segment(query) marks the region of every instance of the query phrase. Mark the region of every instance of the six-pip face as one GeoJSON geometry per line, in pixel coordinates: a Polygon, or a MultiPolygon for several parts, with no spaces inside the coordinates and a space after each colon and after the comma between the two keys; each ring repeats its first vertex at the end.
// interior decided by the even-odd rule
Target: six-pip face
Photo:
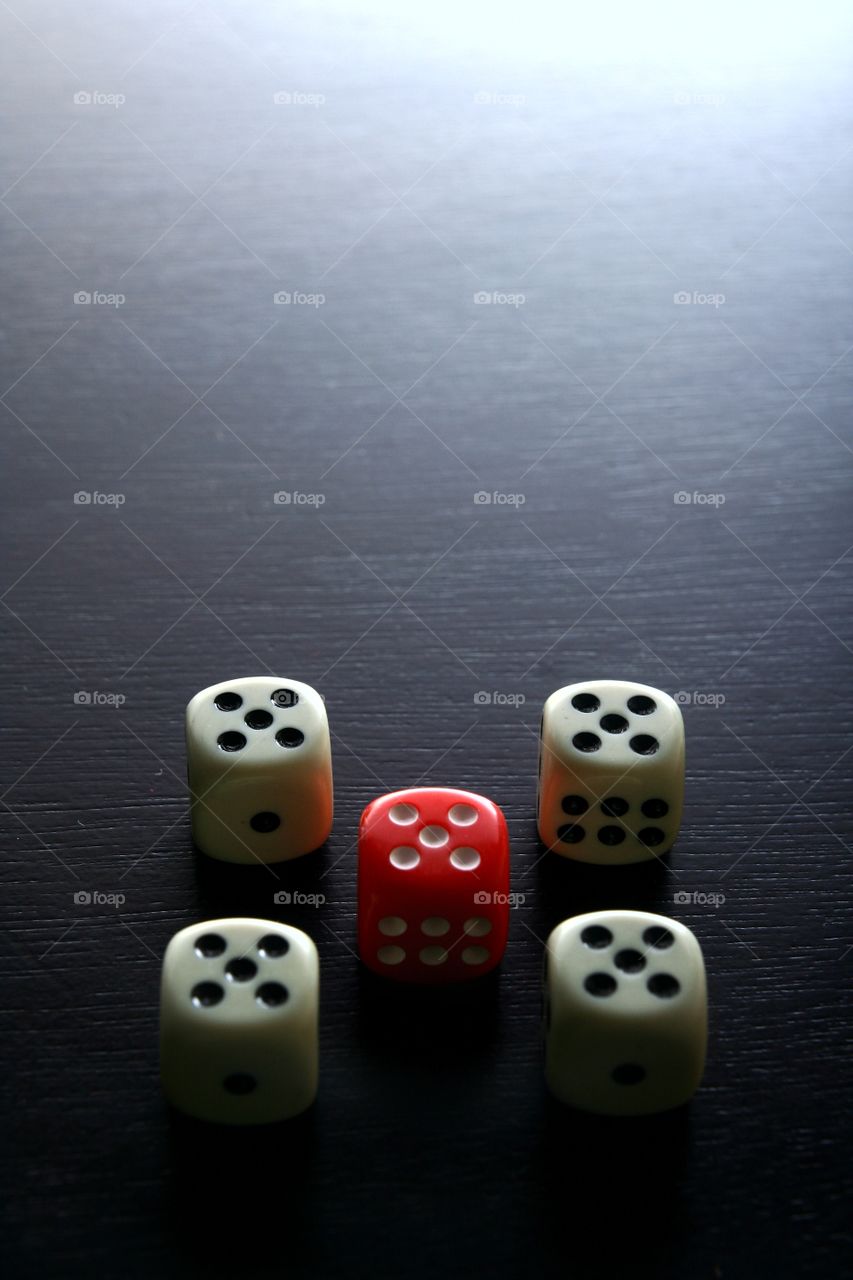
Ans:
{"type": "Polygon", "coordinates": [[[540,740],[537,826],[543,843],[561,856],[601,864],[621,864],[652,859],[668,852],[680,827],[684,785],[684,727],[680,708],[668,694],[652,687],[623,681],[598,680],[579,683],[555,691],[544,704],[540,740]]]}

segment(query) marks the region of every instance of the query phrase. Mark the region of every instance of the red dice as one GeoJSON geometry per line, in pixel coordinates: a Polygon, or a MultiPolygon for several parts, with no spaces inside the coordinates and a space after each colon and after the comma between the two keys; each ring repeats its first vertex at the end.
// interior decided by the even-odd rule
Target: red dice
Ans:
{"type": "Polygon", "coordinates": [[[464,981],[486,973],[499,963],[506,946],[509,910],[509,838],[502,810],[486,798],[463,790],[424,787],[397,791],[374,800],[362,813],[359,832],[358,917],[359,948],[362,960],[371,970],[400,981],[433,984],[464,981]]]}

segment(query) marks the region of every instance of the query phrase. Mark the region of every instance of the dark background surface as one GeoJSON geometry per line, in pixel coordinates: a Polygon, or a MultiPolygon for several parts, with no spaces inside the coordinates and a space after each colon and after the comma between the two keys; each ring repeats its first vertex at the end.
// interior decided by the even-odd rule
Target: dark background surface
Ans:
{"type": "Polygon", "coordinates": [[[5,246],[2,502],[10,554],[5,572],[3,889],[4,1205],[14,1275],[63,1276],[839,1275],[847,1241],[850,927],[851,342],[850,28],[841,6],[717,6],[707,19],[669,5],[597,7],[593,16],[555,6],[331,7],[21,3],[0,9],[6,55],[0,219],[5,246]],[[662,910],[696,930],[708,963],[712,1033],[706,1080],[687,1115],[614,1123],[564,1113],[545,1099],[538,1034],[543,939],[565,915],[611,905],[662,910]],[[159,959],[171,934],[196,919],[240,913],[288,920],[316,939],[323,968],[321,1092],[313,1116],[271,1133],[202,1132],[169,1119],[157,1089],[159,959]],[[356,820],[369,798],[419,780],[480,790],[503,806],[510,824],[518,908],[497,980],[440,995],[387,989],[360,972],[354,954],[356,820]],[[687,696],[688,788],[685,824],[669,866],[597,871],[541,854],[533,821],[536,730],[542,701],[556,686],[601,675],[640,680],[687,696]],[[273,870],[215,866],[192,854],[184,786],[183,709],[191,694],[214,681],[265,670],[309,681],[325,695],[334,737],[337,823],[323,852],[273,870]],[[279,889],[325,894],[324,907],[276,908],[279,889]],[[122,305],[74,302],[77,292],[124,295],[122,305]],[[274,502],[277,492],[323,495],[323,504],[274,502]],[[121,495],[123,503],[74,504],[77,493],[121,495]],[[124,894],[121,904],[74,900],[77,894],[124,894]],[[276,291],[325,297],[275,305],[276,291]],[[477,503],[476,492],[524,498],[477,503]]]}

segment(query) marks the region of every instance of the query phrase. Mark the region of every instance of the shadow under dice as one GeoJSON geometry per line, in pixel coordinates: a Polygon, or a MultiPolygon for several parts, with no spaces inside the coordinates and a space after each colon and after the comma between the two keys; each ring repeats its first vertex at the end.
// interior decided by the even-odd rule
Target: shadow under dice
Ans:
{"type": "Polygon", "coordinates": [[[178,1109],[199,1119],[229,1124],[256,1124],[286,1120],[304,1111],[316,1097],[318,1066],[318,1012],[319,968],[317,952],[312,940],[297,928],[247,917],[207,921],[181,930],[168,943],[162,967],[160,1040],[162,1085],[167,1099],[178,1109]]]}
{"type": "Polygon", "coordinates": [[[592,681],[568,686],[553,693],[545,703],[540,734],[537,816],[540,840],[556,853],[572,859],[601,864],[624,864],[652,859],[668,852],[679,830],[683,803],[685,750],[683,718],[679,707],[668,694],[648,686],[621,681],[592,681]]]}
{"type": "Polygon", "coordinates": [[[358,875],[358,934],[361,959],[372,970],[399,981],[434,984],[464,981],[486,973],[499,963],[506,946],[509,911],[509,839],[504,815],[493,802],[476,794],[448,788],[416,788],[390,793],[373,801],[362,813],[359,832],[358,875]]]}
{"type": "Polygon", "coordinates": [[[235,863],[274,862],[296,858],[321,846],[330,833],[334,813],[329,726],[322,698],[309,684],[274,677],[249,677],[214,685],[198,693],[186,707],[186,734],[193,840],[203,852],[214,858],[235,863]]]}
{"type": "Polygon", "coordinates": [[[701,949],[695,935],[681,923],[652,913],[604,910],[566,920],[554,930],[547,941],[545,1007],[546,1081],[552,1093],[562,1102],[590,1112],[614,1115],[641,1115],[667,1110],[685,1103],[698,1087],[703,1073],[707,1033],[707,1006],[705,972],[701,949]]]}

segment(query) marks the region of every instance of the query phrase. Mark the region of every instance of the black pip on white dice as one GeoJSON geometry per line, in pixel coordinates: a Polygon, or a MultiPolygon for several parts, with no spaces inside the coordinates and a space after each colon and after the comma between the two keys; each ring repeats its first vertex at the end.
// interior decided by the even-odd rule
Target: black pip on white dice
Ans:
{"type": "Polygon", "coordinates": [[[197,693],[186,710],[186,738],[193,838],[197,847],[213,858],[236,863],[270,863],[296,858],[321,846],[330,833],[333,815],[333,791],[329,726],[323,700],[312,686],[293,680],[262,675],[219,683],[197,693]]]}
{"type": "Polygon", "coordinates": [[[548,848],[565,857],[598,864],[625,864],[656,858],[668,852],[679,830],[683,802],[685,755],[682,711],[668,694],[649,686],[622,681],[600,680],[569,685],[553,693],[545,702],[540,732],[537,819],[540,838],[548,848]]]}

